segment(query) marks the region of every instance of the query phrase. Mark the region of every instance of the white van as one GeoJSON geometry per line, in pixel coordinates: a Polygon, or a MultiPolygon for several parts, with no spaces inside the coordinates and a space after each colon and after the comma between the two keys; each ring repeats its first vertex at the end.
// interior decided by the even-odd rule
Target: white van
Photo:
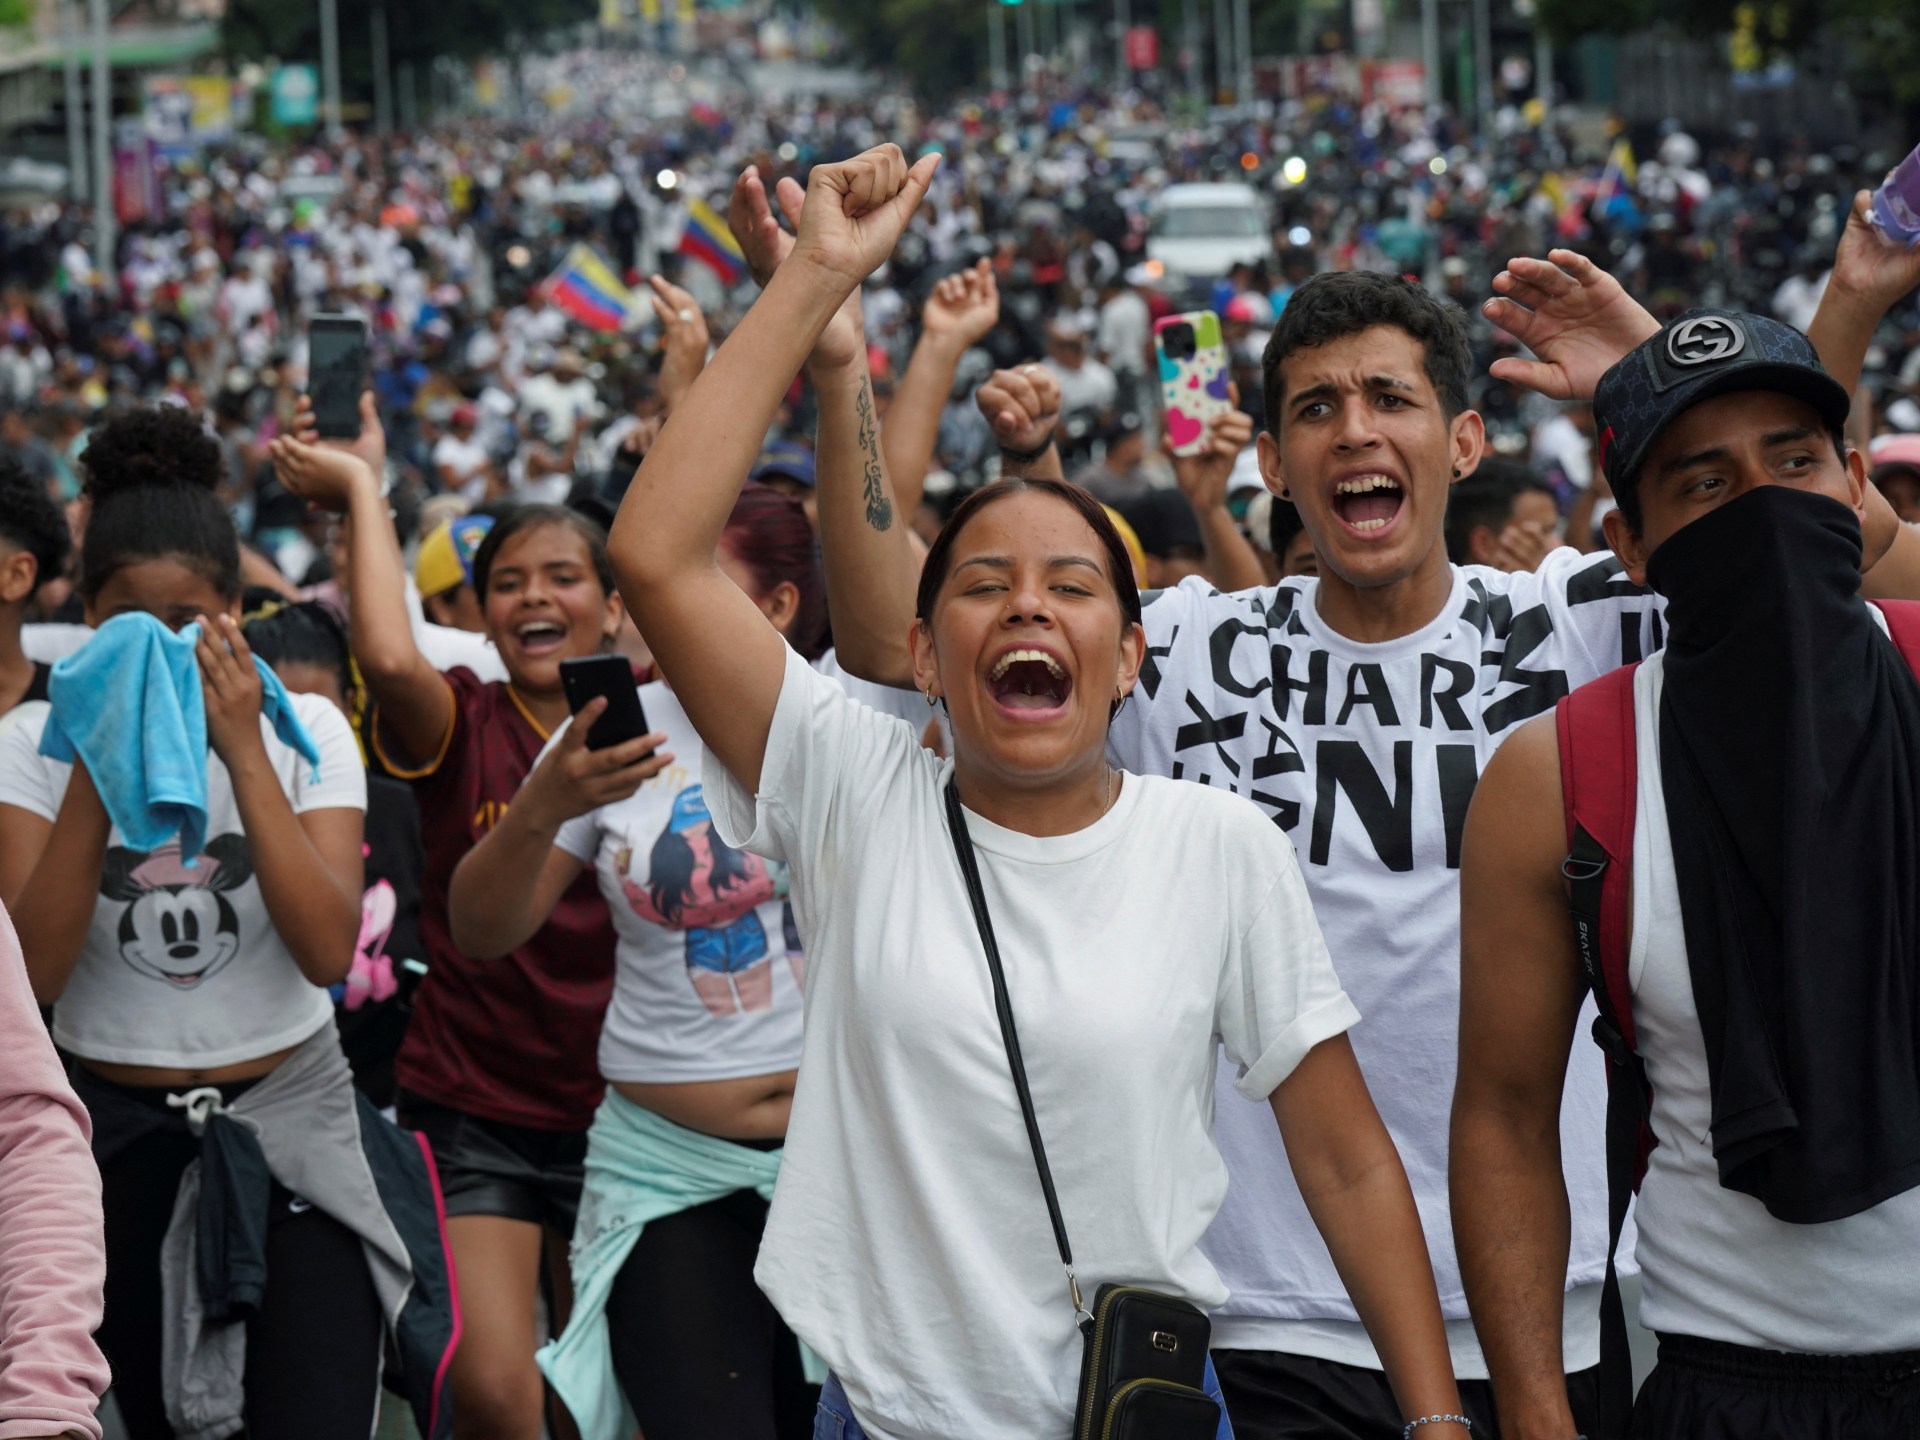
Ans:
{"type": "Polygon", "coordinates": [[[1248,185],[1237,183],[1174,184],[1161,192],[1151,207],[1146,254],[1163,265],[1170,279],[1206,283],[1225,276],[1234,265],[1274,261],[1270,215],[1265,197],[1248,185]]]}

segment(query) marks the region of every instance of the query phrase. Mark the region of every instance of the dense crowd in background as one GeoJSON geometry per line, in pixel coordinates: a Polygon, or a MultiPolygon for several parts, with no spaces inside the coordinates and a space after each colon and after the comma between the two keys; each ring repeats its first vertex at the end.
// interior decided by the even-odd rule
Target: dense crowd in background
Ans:
{"type": "MultiPolygon", "coordinates": [[[[908,95],[753,103],[730,70],[706,78],[713,101],[687,100],[685,67],[639,55],[574,54],[527,63],[533,117],[291,147],[248,145],[185,158],[164,172],[158,215],[123,227],[110,273],[97,270],[87,208],[50,200],[0,216],[5,331],[0,333],[0,446],[71,501],[86,429],[111,404],[161,399],[206,414],[221,438],[242,533],[295,585],[326,577],[325,534],[273,481],[265,446],[288,426],[305,377],[305,321],[316,312],[363,315],[373,328],[376,392],[406,527],[431,495],[480,502],[616,494],[634,456],[634,428],[660,411],[660,366],[670,338],[642,303],[625,333],[589,330],[541,292],[576,243],[589,241],[632,286],[660,273],[690,290],[715,341],[737,320],[752,287],[681,252],[690,199],[724,200],[729,177],[751,162],[771,181],[887,135],[951,158],[896,256],[866,290],[882,413],[919,337],[921,308],[939,278],[985,258],[1002,296],[997,322],[965,352],[939,425],[930,493],[940,498],[992,477],[995,447],[967,398],[991,369],[1042,356],[1068,380],[1069,462],[1091,464],[1115,449],[1118,492],[1172,480],[1157,462],[1149,321],[1203,303],[1225,318],[1243,404],[1259,423],[1259,349],[1294,285],[1326,268],[1414,274],[1451,299],[1473,302],[1507,257],[1563,245],[1600,261],[1661,316],[1703,302],[1809,323],[1853,191],[1876,181],[1890,159],[1736,135],[1582,136],[1525,106],[1503,110],[1494,135],[1479,141],[1450,115],[1316,96],[1270,104],[1258,118],[1184,119],[1147,97],[1050,85],[1043,93],[919,109],[908,95]],[[1245,181],[1270,222],[1271,258],[1194,286],[1148,259],[1155,197],[1173,183],[1245,181]]],[[[1563,511],[1591,475],[1582,421],[1486,374],[1490,361],[1520,348],[1469,305],[1477,365],[1474,396],[1502,456],[1521,459],[1558,491],[1563,511]]],[[[1920,432],[1920,313],[1890,315],[1864,373],[1886,430],[1920,432]]],[[[808,398],[800,393],[770,439],[811,445],[808,398]]]]}
{"type": "MultiPolygon", "coordinates": [[[[182,157],[100,266],[87,209],[50,199],[0,214],[0,894],[20,931],[24,972],[72,1066],[71,1099],[105,1183],[105,1352],[128,1435],[342,1436],[410,1422],[424,1439],[1024,1435],[1065,1425],[1077,1361],[1038,1205],[995,1209],[1054,1161],[1070,1214],[1052,1218],[1068,1280],[1121,1256],[1217,1316],[1210,1359],[1183,1384],[1243,1436],[1528,1433],[1511,1400],[1546,1367],[1549,1410],[1612,1440],[1611,1257],[1599,1066],[1490,1076],[1503,1042],[1464,1046],[1454,1152],[1514,1160],[1472,1108],[1568,1126],[1564,1189],[1528,1191],[1573,1237],[1519,1279],[1447,1170],[1456,1035],[1490,1024],[1490,914],[1514,899],[1474,871],[1467,803],[1500,742],[1572,689],[1701,625],[1648,558],[1633,428],[1700,363],[1770,361],[1743,397],[1788,395],[1862,456],[1847,587],[1901,596],[1920,573],[1920,309],[1854,203],[1894,158],[1735,135],[1637,134],[1515,102],[1478,137],[1451,114],[1317,94],[1206,114],[1060,80],[932,109],[905,92],[767,97],[723,64],[582,51],[526,60],[512,116],[182,157]],[[1046,1152],[1015,1129],[1003,1051],[940,1024],[982,1000],[995,918],[1008,951],[1084,1007],[1071,955],[1095,930],[1113,1001],[1075,1053],[1031,1047],[1046,1152]],[[1231,406],[1186,447],[1170,435],[1155,324],[1201,309],[1220,317],[1231,406]],[[1070,718],[1067,758],[1001,741],[951,654],[1002,598],[1056,619],[975,676],[994,706],[1070,718]],[[1308,530],[1309,525],[1432,527],[1445,544],[1391,617],[1308,530]],[[358,438],[321,440],[309,391],[307,326],[321,314],[363,319],[371,358],[358,438]],[[1202,274],[1174,262],[1171,186],[1246,186],[1259,252],[1202,274]],[[644,702],[648,734],[600,748],[561,664],[601,654],[644,702]],[[1074,1092],[1104,1022],[1141,1055],[1101,1096],[1074,1092]],[[1375,424],[1435,479],[1349,456],[1375,424]],[[1311,433],[1332,489],[1296,508],[1302,451],[1311,433]],[[1305,411],[1281,368],[1331,366],[1305,411]],[[1413,437],[1413,376],[1449,428],[1413,437]],[[1145,937],[1170,935],[1199,961],[1176,976],[1145,937]],[[1337,435],[1314,406],[1378,406],[1337,435]],[[1036,582],[1023,545],[1057,545],[1036,582]]],[[[1881,1356],[1815,1303],[1761,1307],[1749,1327],[1773,1348],[1881,1356]]],[[[1717,1245],[1773,1235],[1735,1214],[1656,1307],[1681,1328],[1717,1245]]],[[[1839,1243],[1848,1261],[1910,1233],[1910,1192],[1892,1195],[1839,1243]]],[[[1817,519],[1783,509],[1749,539],[1816,550],[1817,519]]],[[[1702,1184],[1712,1153],[1656,1161],[1655,1187],[1702,1184]]],[[[70,1352],[67,1390],[104,1385],[100,1353],[70,1352]]],[[[51,1407],[48,1432],[99,1435],[91,1411],[51,1407]]],[[[1898,1283],[1852,1271],[1869,1315],[1898,1283]]],[[[1873,879],[1819,872],[1852,902],[1873,879]]]]}

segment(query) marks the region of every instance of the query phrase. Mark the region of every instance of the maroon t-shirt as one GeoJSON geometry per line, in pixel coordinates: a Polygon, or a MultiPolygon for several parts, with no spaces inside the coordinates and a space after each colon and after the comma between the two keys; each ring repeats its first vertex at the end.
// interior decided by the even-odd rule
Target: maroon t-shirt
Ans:
{"type": "Polygon", "coordinates": [[[451,729],[438,758],[416,770],[396,764],[376,712],[371,730],[377,755],[390,772],[412,783],[418,804],[426,861],[419,929],[428,966],[396,1064],[398,1086],[427,1100],[500,1122],[545,1130],[585,1130],[604,1092],[597,1066],[597,1041],[615,977],[615,935],[593,871],[587,868],[563,893],[546,924],[524,945],[503,958],[481,961],[464,957],[451,941],[447,907],[451,878],[459,862],[503,814],[548,739],[506,682],[482,682],[467,668],[445,672],[455,708],[451,729]]]}

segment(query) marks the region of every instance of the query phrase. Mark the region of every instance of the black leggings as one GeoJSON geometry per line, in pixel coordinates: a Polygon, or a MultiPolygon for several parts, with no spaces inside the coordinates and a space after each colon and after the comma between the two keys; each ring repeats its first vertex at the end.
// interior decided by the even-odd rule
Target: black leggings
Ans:
{"type": "Polygon", "coordinates": [[[614,1371],[647,1440],[805,1440],[812,1435],[818,1389],[804,1383],[797,1343],[751,1276],[769,1206],[753,1191],[743,1190],[702,1206],[647,1224],[615,1281],[607,1305],[614,1371]]]}
{"type": "MultiPolygon", "coordinates": [[[[360,1240],[341,1223],[311,1208],[276,1182],[273,1187],[266,1253],[268,1278],[261,1310],[247,1320],[244,1407],[247,1440],[331,1440],[371,1434],[378,1402],[383,1320],[360,1240]]],[[[187,1133],[161,1131],[134,1140],[102,1168],[107,1269],[104,1318],[97,1337],[112,1369],[112,1387],[129,1440],[173,1440],[163,1403],[160,1344],[164,1307],[159,1257],[183,1171],[198,1154],[199,1142],[187,1133]]]]}

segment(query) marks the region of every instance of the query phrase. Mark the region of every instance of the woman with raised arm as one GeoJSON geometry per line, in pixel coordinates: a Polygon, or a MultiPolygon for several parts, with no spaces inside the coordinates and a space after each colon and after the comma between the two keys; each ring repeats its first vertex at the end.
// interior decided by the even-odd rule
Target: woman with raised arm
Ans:
{"type": "MultiPolygon", "coordinates": [[[[579,1202],[587,1128],[604,1091],[593,1053],[613,983],[615,934],[592,877],[583,875],[557,898],[547,919],[507,954],[482,963],[467,958],[452,941],[447,896],[458,860],[504,818],[542,748],[569,715],[559,669],[563,659],[608,651],[622,622],[599,526],[571,509],[525,504],[495,522],[473,555],[473,585],[508,680],[484,680],[466,667],[437,671],[416,645],[406,612],[404,569],[380,483],[385,443],[369,394],[362,403],[362,436],[354,442],[317,442],[310,409],[271,449],[277,472],[289,491],[349,517],[349,639],[370,696],[370,746],[388,772],[413,784],[427,860],[419,925],[428,964],[395,1065],[400,1121],[429,1138],[439,1170],[459,1279],[463,1339],[448,1371],[463,1440],[522,1440],[539,1432],[546,1406],[533,1351],[543,1288],[556,1328],[566,1314],[564,1253],[579,1202]]],[[[593,752],[586,777],[603,799],[631,793],[665,761],[647,756],[658,735],[593,752]]]]}
{"type": "MultiPolygon", "coordinates": [[[[720,841],[707,808],[705,753],[670,684],[656,680],[638,689],[648,724],[665,737],[657,776],[631,793],[607,792],[582,776],[600,754],[585,747],[592,716],[585,710],[554,737],[503,819],[459,863],[449,897],[454,940],[469,956],[504,957],[544,925],[557,899],[585,875],[598,883],[618,935],[616,984],[596,1052],[609,1088],[588,1135],[585,1187],[572,1257],[575,1303],[564,1335],[540,1355],[541,1366],[587,1440],[630,1440],[637,1427],[650,1440],[771,1440],[805,1431],[815,1407],[794,1341],[752,1278],[778,1164],[801,1051],[803,961],[789,934],[786,869],[720,841]]],[[[826,600],[813,533],[799,501],[755,483],[737,497],[715,560],[796,651],[815,653],[825,632],[826,600]]]]}
{"type": "MultiPolygon", "coordinates": [[[[1234,796],[1115,772],[1105,762],[1106,729],[1144,659],[1138,596],[1118,537],[1092,497],[1060,482],[1010,482],[979,492],[953,516],[928,556],[911,637],[920,689],[951,713],[955,760],[935,759],[904,724],[857,705],[792,652],[716,561],[716,544],[779,398],[842,303],[891,251],[936,165],[888,146],[813,171],[795,246],[668,424],[622,503],[609,547],[618,582],[707,749],[707,799],[720,840],[791,866],[794,909],[809,958],[803,1065],[756,1277],[790,1326],[832,1366],[815,1434],[943,1440],[1067,1435],[1077,1406],[1080,1341],[996,1009],[995,991],[960,856],[977,865],[1061,1214],[1085,1288],[1121,1281],[1211,1308],[1226,1294],[1196,1244],[1224,1194],[1225,1174],[1210,1134],[1214,1046],[1225,1042],[1247,1094],[1269,1097],[1310,1206],[1381,1351],[1418,1440],[1464,1436],[1429,1265],[1408,1184],[1343,1035],[1358,1018],[1331,971],[1286,837],[1234,796]]],[[[867,525],[896,526],[876,440],[861,415],[858,355],[832,403],[863,457],[867,525]]]]}

